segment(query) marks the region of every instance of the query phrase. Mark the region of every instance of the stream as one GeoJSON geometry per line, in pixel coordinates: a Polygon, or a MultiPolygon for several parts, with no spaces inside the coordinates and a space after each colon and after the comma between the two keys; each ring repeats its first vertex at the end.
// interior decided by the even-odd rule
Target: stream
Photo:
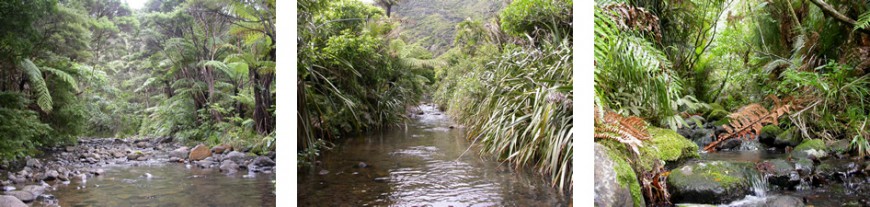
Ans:
{"type": "Polygon", "coordinates": [[[445,114],[432,105],[420,105],[421,114],[417,115],[404,126],[364,136],[342,140],[323,154],[316,165],[299,171],[297,199],[300,206],[567,206],[568,202],[565,196],[549,185],[542,176],[526,168],[515,168],[509,164],[496,161],[481,155],[471,142],[465,139],[465,133],[462,127],[456,127],[445,114]]]}

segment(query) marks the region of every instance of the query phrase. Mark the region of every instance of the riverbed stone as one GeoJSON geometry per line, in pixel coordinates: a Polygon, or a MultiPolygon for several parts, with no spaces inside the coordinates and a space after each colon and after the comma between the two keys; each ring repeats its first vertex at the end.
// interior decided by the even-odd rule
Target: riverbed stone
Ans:
{"type": "Polygon", "coordinates": [[[240,152],[236,151],[231,151],[224,156],[223,160],[230,160],[238,164],[239,163],[243,163],[245,159],[246,156],[245,153],[240,152]]]}
{"type": "Polygon", "coordinates": [[[211,156],[211,151],[204,144],[200,144],[196,146],[190,151],[189,156],[188,156],[190,160],[195,161],[206,159],[207,157],[211,156]]]}
{"type": "Polygon", "coordinates": [[[7,195],[4,195],[0,196],[0,207],[28,207],[26,204],[19,199],[13,196],[7,195]]]}
{"type": "Polygon", "coordinates": [[[22,188],[22,192],[23,191],[29,192],[35,196],[41,195],[44,194],[45,190],[45,188],[44,186],[36,185],[27,185],[22,188]]]}
{"type": "Polygon", "coordinates": [[[800,145],[794,148],[791,154],[792,158],[797,159],[803,158],[818,159],[822,159],[828,156],[828,149],[823,140],[819,139],[810,139],[802,141],[800,145]]]}
{"type": "Polygon", "coordinates": [[[749,182],[745,175],[746,171],[750,168],[747,163],[743,163],[723,161],[705,161],[686,164],[673,169],[667,179],[668,190],[671,194],[673,203],[703,203],[722,204],[731,202],[742,198],[749,193],[749,182]]]}
{"type": "Polygon", "coordinates": [[[791,128],[783,131],[777,135],[775,139],[773,144],[774,146],[785,147],[787,146],[792,147],[798,146],[803,141],[799,131],[795,128],[791,128]]]}
{"type": "Polygon", "coordinates": [[[222,144],[217,146],[216,146],[211,149],[211,152],[214,154],[222,154],[226,151],[228,151],[232,150],[232,146],[226,144],[222,144]]]}
{"type": "Polygon", "coordinates": [[[188,147],[181,147],[179,148],[169,152],[170,156],[182,159],[187,159],[189,155],[190,151],[188,147]]]}
{"type": "Polygon", "coordinates": [[[784,131],[778,126],[776,125],[767,125],[762,128],[761,132],[758,137],[759,142],[769,146],[774,146],[775,140],[776,142],[776,137],[784,131]]]}
{"type": "Polygon", "coordinates": [[[759,163],[757,167],[760,172],[766,174],[768,181],[771,185],[777,186],[781,188],[788,189],[792,189],[800,183],[800,178],[793,164],[783,159],[774,159],[768,160],[759,163]]]}
{"type": "Polygon", "coordinates": [[[802,176],[806,176],[812,174],[815,168],[815,164],[812,160],[805,158],[800,158],[802,159],[798,159],[795,163],[795,168],[799,173],[802,176]]]}
{"type": "Polygon", "coordinates": [[[596,143],[594,147],[595,158],[594,162],[595,178],[595,191],[594,204],[595,206],[606,207],[629,206],[635,204],[632,200],[631,192],[627,185],[621,185],[618,179],[618,176],[615,170],[616,165],[607,153],[607,149],[603,145],[596,143]]]}
{"type": "Polygon", "coordinates": [[[9,191],[4,193],[7,195],[13,196],[18,199],[24,202],[30,202],[34,200],[36,196],[31,193],[26,191],[9,191]]]}
{"type": "Polygon", "coordinates": [[[44,174],[42,180],[44,180],[49,181],[54,180],[58,178],[59,174],[56,170],[50,170],[45,173],[44,174]]]}
{"type": "Polygon", "coordinates": [[[233,174],[237,172],[239,168],[238,164],[231,160],[228,160],[221,162],[221,166],[219,167],[222,172],[225,172],[229,174],[233,174]]]}

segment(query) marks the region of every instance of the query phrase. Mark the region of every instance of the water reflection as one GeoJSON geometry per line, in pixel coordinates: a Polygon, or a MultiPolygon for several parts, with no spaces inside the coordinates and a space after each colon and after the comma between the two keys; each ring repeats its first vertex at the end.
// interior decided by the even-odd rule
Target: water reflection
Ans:
{"type": "Polygon", "coordinates": [[[507,164],[485,159],[477,154],[477,149],[467,149],[470,145],[460,127],[452,127],[447,116],[436,110],[434,106],[420,106],[425,114],[417,116],[406,128],[399,128],[358,138],[348,139],[323,155],[320,164],[314,168],[299,172],[298,187],[298,205],[303,206],[509,206],[567,206],[565,199],[540,176],[525,169],[516,170],[507,164]],[[324,175],[318,174],[322,169],[330,172],[324,175]],[[360,162],[364,162],[366,167],[360,167],[360,162]]]}

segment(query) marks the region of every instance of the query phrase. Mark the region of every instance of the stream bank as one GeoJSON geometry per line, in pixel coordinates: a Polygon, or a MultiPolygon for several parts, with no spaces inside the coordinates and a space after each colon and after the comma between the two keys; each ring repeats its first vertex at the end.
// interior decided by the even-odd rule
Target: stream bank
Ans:
{"type": "Polygon", "coordinates": [[[62,206],[95,205],[105,206],[128,205],[125,201],[133,202],[138,201],[148,205],[221,205],[236,204],[244,206],[274,205],[274,187],[275,171],[274,152],[269,156],[257,156],[242,150],[234,151],[227,144],[211,148],[201,145],[189,147],[173,142],[172,138],[162,138],[135,140],[113,139],[81,139],[77,145],[48,149],[42,156],[25,159],[17,163],[5,164],[0,172],[8,177],[0,182],[5,196],[0,201],[5,206],[20,206],[28,203],[32,206],[62,206]],[[214,191],[214,188],[240,188],[242,193],[214,191]],[[254,196],[258,202],[240,202],[235,200],[251,200],[254,196]],[[202,195],[207,188],[211,195],[197,197],[192,195],[202,195]],[[231,199],[203,199],[216,196],[231,199]],[[202,201],[198,203],[188,203],[192,201],[202,201]],[[243,193],[249,190],[255,193],[243,193]]]}

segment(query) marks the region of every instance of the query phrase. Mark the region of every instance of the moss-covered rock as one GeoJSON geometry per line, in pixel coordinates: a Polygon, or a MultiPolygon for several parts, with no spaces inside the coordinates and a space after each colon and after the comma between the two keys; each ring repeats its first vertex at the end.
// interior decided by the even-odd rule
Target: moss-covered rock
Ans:
{"type": "Polygon", "coordinates": [[[793,147],[798,145],[802,143],[802,138],[796,128],[790,128],[792,129],[785,130],[778,134],[775,139],[773,145],[774,146],[782,147],[789,146],[793,147]]]}
{"type": "Polygon", "coordinates": [[[710,108],[704,115],[707,120],[720,120],[728,116],[731,113],[726,110],[720,104],[716,103],[711,103],[713,104],[709,104],[710,108]]]}
{"type": "Polygon", "coordinates": [[[846,139],[841,139],[831,143],[829,147],[831,152],[832,152],[839,155],[844,155],[846,154],[851,150],[849,149],[850,145],[850,141],[846,139]]]}
{"type": "Polygon", "coordinates": [[[636,175],[632,167],[628,161],[630,151],[622,144],[614,140],[600,140],[598,143],[603,145],[606,149],[607,155],[613,162],[613,169],[616,173],[617,181],[619,185],[629,189],[632,200],[635,207],[641,207],[646,205],[642,194],[641,193],[641,188],[636,175]]]}
{"type": "Polygon", "coordinates": [[[594,202],[595,206],[628,206],[637,205],[633,199],[632,193],[629,186],[636,185],[639,189],[639,185],[635,179],[632,183],[633,172],[623,159],[618,164],[615,159],[611,158],[611,154],[606,147],[600,144],[596,143],[594,147],[595,160],[594,161],[595,191],[594,202]]]}
{"type": "Polygon", "coordinates": [[[828,149],[823,140],[819,139],[807,139],[809,140],[804,140],[801,144],[794,148],[791,154],[792,157],[796,159],[804,158],[808,158],[813,159],[811,158],[822,159],[828,155],[828,149]]]}
{"type": "Polygon", "coordinates": [[[631,193],[635,206],[645,206],[643,197],[640,190],[640,185],[637,180],[637,175],[633,170],[650,171],[657,165],[663,165],[669,162],[679,162],[691,158],[699,157],[698,148],[692,141],[685,138],[673,130],[653,127],[649,127],[648,131],[651,137],[649,140],[643,141],[643,146],[639,147],[640,155],[635,157],[630,150],[625,145],[614,140],[605,139],[595,142],[607,148],[608,155],[613,161],[614,165],[613,169],[617,174],[618,180],[620,184],[628,187],[631,193]]]}
{"type": "Polygon", "coordinates": [[[759,164],[763,173],[767,175],[768,182],[772,185],[780,187],[786,189],[792,189],[799,184],[800,180],[798,176],[792,176],[792,173],[797,173],[793,164],[783,159],[773,159],[764,161],[759,164]]]}
{"type": "Polygon", "coordinates": [[[775,140],[777,136],[783,132],[783,131],[779,126],[775,125],[767,125],[762,128],[761,133],[760,133],[758,138],[761,143],[768,145],[773,145],[775,140]]]}
{"type": "Polygon", "coordinates": [[[681,166],[671,171],[667,179],[668,189],[672,196],[671,199],[674,203],[707,203],[720,204],[727,203],[742,198],[749,193],[749,181],[745,176],[747,170],[751,170],[751,163],[745,163],[721,161],[705,161],[707,162],[692,163],[681,166]]]}

